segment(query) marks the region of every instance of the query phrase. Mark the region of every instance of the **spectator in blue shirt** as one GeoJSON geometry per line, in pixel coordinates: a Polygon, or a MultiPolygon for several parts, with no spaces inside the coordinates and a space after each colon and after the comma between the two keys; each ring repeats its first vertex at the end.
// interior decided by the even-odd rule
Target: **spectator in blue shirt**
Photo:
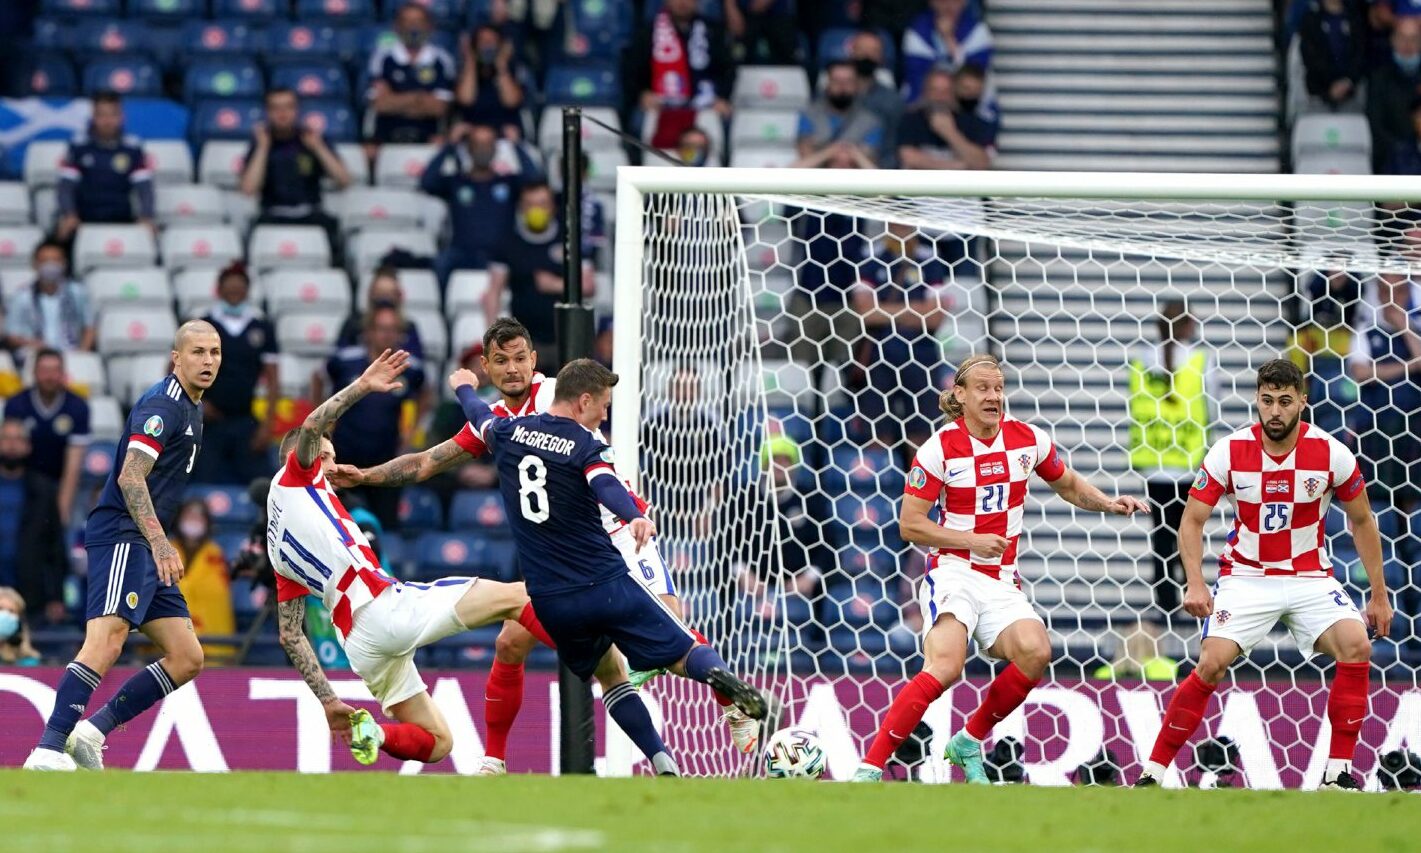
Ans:
{"type": "Polygon", "coordinates": [[[124,114],[119,96],[109,91],[94,95],[92,118],[87,132],[77,135],[70,144],[60,168],[57,190],[58,214],[56,237],[66,243],[82,223],[142,223],[153,228],[155,206],[151,167],[139,138],[124,133],[124,114]],[[135,195],[139,204],[136,214],[132,200],[135,195]]]}
{"type": "Polygon", "coordinates": [[[465,34],[460,39],[461,65],[455,94],[461,120],[470,124],[492,126],[507,139],[518,141],[523,137],[522,114],[526,93],[532,86],[532,79],[526,67],[515,58],[515,45],[511,39],[506,39],[497,28],[485,23],[475,29],[472,36],[465,34]]]}
{"type": "Polygon", "coordinates": [[[374,270],[366,294],[366,305],[364,310],[357,306],[347,318],[340,331],[337,342],[337,349],[359,346],[366,324],[366,319],[374,310],[384,307],[393,308],[398,314],[403,325],[403,333],[396,346],[410,353],[411,370],[417,367],[424,357],[423,347],[418,327],[406,318],[403,311],[404,295],[397,267],[382,265],[374,270]]]}
{"type": "Polygon", "coordinates": [[[13,587],[28,601],[43,609],[49,622],[64,621],[63,584],[69,568],[64,527],[59,517],[55,485],[51,480],[30,467],[31,448],[28,433],[22,421],[6,418],[0,425],[0,587],[13,587]]]}
{"type": "Polygon", "coordinates": [[[93,350],[96,340],[95,315],[86,286],[69,277],[67,255],[63,246],[54,241],[44,241],[35,248],[31,257],[36,276],[32,285],[15,291],[6,302],[6,343],[10,349],[51,348],[61,350],[93,350]]]}
{"type": "Polygon", "coordinates": [[[506,240],[512,224],[521,179],[517,176],[500,174],[495,170],[498,136],[491,125],[460,125],[449,142],[428,164],[420,180],[420,190],[448,204],[451,222],[451,241],[436,259],[436,271],[442,284],[446,284],[450,273],[460,269],[482,269],[487,267],[491,253],[506,240]]]}
{"type": "Polygon", "coordinates": [[[81,471],[83,453],[91,441],[90,408],[84,399],[67,388],[63,354],[53,349],[42,349],[34,356],[34,385],[20,392],[5,403],[4,418],[18,420],[24,424],[31,443],[30,469],[54,481],[58,488],[57,505],[63,524],[68,525],[81,471]]]}
{"type": "Polygon", "coordinates": [[[1367,88],[1367,113],[1372,133],[1374,170],[1380,172],[1387,166],[1387,159],[1412,132],[1410,112],[1412,103],[1421,92],[1421,18],[1403,18],[1398,20],[1390,36],[1390,52],[1372,69],[1367,88]]]}
{"type": "Polygon", "coordinates": [[[217,287],[218,302],[204,317],[217,331],[222,347],[222,369],[203,397],[203,446],[191,479],[198,482],[244,485],[259,477],[270,474],[273,427],[280,393],[279,352],[273,325],[250,297],[250,281],[244,265],[237,261],[219,273],[217,287]],[[265,384],[265,418],[259,422],[254,414],[253,405],[257,384],[265,384]]]}
{"type": "Polygon", "coordinates": [[[902,46],[906,98],[909,103],[916,102],[920,96],[923,83],[929,70],[937,66],[944,66],[953,72],[969,63],[984,69],[990,69],[994,46],[991,31],[975,10],[969,8],[967,0],[929,0],[929,8],[916,17],[904,32],[902,46]]]}
{"type": "Polygon", "coordinates": [[[830,63],[821,95],[799,117],[797,146],[799,158],[792,166],[806,168],[826,166],[832,168],[873,168],[879,155],[883,139],[883,128],[877,116],[859,102],[860,85],[855,64],[847,60],[830,63]]]}
{"type": "Polygon", "coordinates": [[[740,61],[755,64],[788,64],[800,62],[798,32],[796,28],[796,11],[794,0],[723,0],[726,27],[736,46],[740,61]]]}
{"type": "Polygon", "coordinates": [[[1421,175],[1421,97],[1412,102],[1410,114],[1411,133],[1395,143],[1391,152],[1386,161],[1384,172],[1388,174],[1403,175],[1421,175]]]}
{"type": "Polygon", "coordinates": [[[960,98],[970,104],[980,95],[983,78],[980,69],[969,65],[962,68],[955,75],[944,69],[935,69],[929,73],[924,83],[922,99],[904,117],[900,126],[898,156],[903,169],[990,169],[997,133],[997,122],[985,120],[973,110],[963,108],[960,98]]]}
{"type": "Polygon", "coordinates": [[[1318,0],[1311,4],[1301,23],[1299,30],[1300,51],[1305,71],[1305,83],[1309,95],[1335,107],[1350,101],[1357,94],[1357,86],[1365,77],[1369,30],[1360,6],[1347,0],[1318,0]]]}
{"type": "Polygon", "coordinates": [[[427,8],[411,1],[400,7],[393,20],[397,41],[378,47],[372,57],[368,69],[371,82],[367,97],[369,110],[374,122],[368,137],[373,143],[428,143],[438,135],[454,96],[453,89],[456,78],[454,59],[443,49],[430,43],[433,21],[427,8]]]}

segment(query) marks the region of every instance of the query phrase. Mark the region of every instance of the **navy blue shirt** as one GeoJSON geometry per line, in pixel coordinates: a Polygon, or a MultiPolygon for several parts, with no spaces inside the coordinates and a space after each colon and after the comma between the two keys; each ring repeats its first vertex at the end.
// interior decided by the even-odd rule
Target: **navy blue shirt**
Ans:
{"type": "Polygon", "coordinates": [[[153,217],[152,173],[141,143],[136,137],[126,136],[112,143],[98,142],[81,133],[71,142],[59,170],[59,205],[62,213],[76,213],[82,222],[121,223],[132,222],[136,219],[130,195],[136,190],[140,197],[139,217],[149,218],[153,217]]]}
{"type": "MultiPolygon", "coordinates": [[[[273,136],[268,156],[265,180],[261,189],[260,208],[262,212],[291,217],[305,216],[320,209],[322,201],[321,180],[327,174],[320,160],[295,133],[285,140],[273,136]]],[[[255,150],[255,142],[249,148],[244,162],[249,162],[255,150]]]]}
{"type": "Polygon", "coordinates": [[[507,286],[511,296],[511,314],[524,324],[535,342],[545,343],[556,341],[555,320],[555,305],[564,298],[561,289],[555,294],[543,293],[536,286],[536,272],[545,271],[561,277],[563,273],[563,249],[560,223],[551,224],[541,235],[528,231],[516,220],[509,237],[491,256],[490,268],[503,267],[508,272],[507,286]]]}
{"type": "Polygon", "coordinates": [[[445,147],[428,165],[421,178],[420,187],[423,192],[444,200],[449,206],[452,234],[450,245],[460,253],[474,257],[486,257],[507,240],[512,226],[521,180],[518,176],[494,174],[486,178],[473,178],[463,160],[460,147],[451,145],[445,147]]]}
{"type": "Polygon", "coordinates": [[[26,499],[25,477],[12,478],[0,477],[0,586],[13,587],[18,586],[19,570],[18,564],[20,533],[20,525],[23,519],[26,499]]]}
{"type": "Polygon", "coordinates": [[[600,505],[589,483],[591,478],[613,469],[610,449],[590,431],[571,419],[547,414],[489,420],[481,433],[497,467],[502,495],[518,546],[518,561],[530,596],[564,593],[613,580],[627,572],[626,564],[603,527],[600,505]]]}
{"type": "Polygon", "coordinates": [[[45,406],[36,388],[29,388],[12,397],[4,406],[4,418],[22,420],[29,430],[32,449],[29,467],[58,481],[62,475],[67,448],[72,445],[85,446],[91,441],[89,406],[84,399],[66,389],[62,391],[51,405],[45,406]]]}
{"type": "MultiPolygon", "coordinates": [[[[934,130],[929,122],[929,115],[924,109],[915,109],[908,112],[900,122],[898,144],[902,146],[925,148],[945,158],[954,156],[950,144],[934,130]]],[[[979,146],[990,149],[995,145],[998,132],[998,122],[985,119],[975,112],[953,111],[952,116],[957,129],[970,141],[979,146]]]]}
{"type": "MultiPolygon", "coordinates": [[[[400,448],[400,417],[404,401],[418,397],[425,381],[424,370],[417,368],[404,373],[403,388],[400,392],[368,394],[353,405],[337,424],[331,436],[339,462],[365,467],[385,462],[397,455],[400,448]]],[[[365,346],[340,349],[327,363],[327,372],[336,390],[356,380],[370,366],[370,357],[365,346]]]]}
{"type": "MultiPolygon", "coordinates": [[[[446,102],[452,102],[456,74],[454,61],[446,50],[428,43],[412,58],[402,43],[397,42],[376,49],[367,68],[371,82],[382,81],[395,93],[428,92],[446,102]]],[[[373,142],[426,144],[439,130],[440,120],[435,118],[417,119],[391,114],[375,115],[373,142]]]]}
{"type": "Polygon", "coordinates": [[[126,422],[128,439],[119,444],[113,467],[103,487],[97,504],[87,520],[85,546],[123,542],[145,543],[146,539],[133,520],[117,483],[127,452],[132,448],[157,458],[146,482],[157,518],[165,531],[171,530],[186,489],[190,473],[201,445],[203,424],[200,404],[189,397],[175,376],[170,374],[139,397],[126,422]]]}
{"type": "Polygon", "coordinates": [[[276,361],[279,353],[274,330],[270,322],[256,309],[245,305],[238,314],[229,313],[225,304],[218,304],[205,317],[217,330],[221,343],[223,356],[221,369],[210,388],[204,394],[205,403],[227,418],[251,417],[255,387],[262,376],[265,365],[276,361]]]}
{"type": "MultiPolygon", "coordinates": [[[[512,125],[522,130],[521,108],[504,106],[500,96],[498,80],[493,66],[480,66],[477,73],[476,95],[473,103],[461,107],[460,116],[467,123],[494,127],[500,129],[512,125]]],[[[510,73],[525,93],[535,90],[536,86],[530,74],[520,63],[512,62],[510,73]]]]}

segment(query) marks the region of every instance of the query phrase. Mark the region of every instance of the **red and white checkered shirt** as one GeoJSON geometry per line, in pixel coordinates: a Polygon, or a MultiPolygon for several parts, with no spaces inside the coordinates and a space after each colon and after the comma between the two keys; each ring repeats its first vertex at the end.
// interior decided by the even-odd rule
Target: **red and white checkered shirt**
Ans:
{"type": "Polygon", "coordinates": [[[1023,523],[1028,478],[1033,471],[1050,483],[1061,477],[1067,469],[1048,434],[1035,426],[1004,417],[997,435],[988,442],[971,436],[961,418],[946,425],[917,450],[904,494],[940,503],[939,525],[949,530],[1002,536],[1011,540],[1007,549],[997,559],[974,555],[967,549],[934,549],[928,557],[928,571],[944,566],[964,567],[1019,586],[1016,566],[1018,542],[1023,523]]]}
{"type": "Polygon", "coordinates": [[[1235,521],[1219,560],[1221,576],[1267,576],[1328,577],[1333,568],[1323,549],[1324,519],[1332,496],[1347,502],[1362,494],[1365,486],[1355,455],[1333,436],[1302,421],[1295,449],[1282,458],[1264,452],[1261,425],[1256,424],[1231,434],[1210,448],[1189,495],[1213,507],[1226,494],[1234,505],[1235,521]]]}

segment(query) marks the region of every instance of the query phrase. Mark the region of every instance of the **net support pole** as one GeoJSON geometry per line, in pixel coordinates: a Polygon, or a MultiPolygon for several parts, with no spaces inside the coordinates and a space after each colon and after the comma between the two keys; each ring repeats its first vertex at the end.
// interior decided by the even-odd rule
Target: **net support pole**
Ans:
{"type": "MultiPolygon", "coordinates": [[[[583,261],[581,109],[567,106],[563,111],[563,142],[562,167],[564,212],[563,249],[564,301],[555,306],[555,318],[561,363],[589,356],[592,350],[594,324],[592,307],[583,304],[583,261]]],[[[559,667],[560,733],[560,773],[565,774],[593,774],[595,757],[593,700],[590,686],[560,662],[559,667]]]]}

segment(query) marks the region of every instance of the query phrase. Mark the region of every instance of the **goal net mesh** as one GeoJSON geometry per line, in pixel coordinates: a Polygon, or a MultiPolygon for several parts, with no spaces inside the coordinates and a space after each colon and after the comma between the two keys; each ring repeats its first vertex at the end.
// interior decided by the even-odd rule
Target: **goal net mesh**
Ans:
{"type": "MultiPolygon", "coordinates": [[[[1372,719],[1365,726],[1357,765],[1374,785],[1377,750],[1421,748],[1421,708],[1415,693],[1417,589],[1409,572],[1417,551],[1406,524],[1421,473],[1412,474],[1421,395],[1407,380],[1356,383],[1353,351],[1421,354],[1421,338],[1387,323],[1397,317],[1421,329],[1421,300],[1406,278],[1421,265],[1421,216],[1408,209],[1341,202],[1217,202],[649,193],[642,198],[643,265],[618,274],[618,287],[641,287],[641,317],[616,317],[618,333],[640,338],[639,484],[650,502],[688,623],[705,633],[735,667],[766,687],[775,703],[769,728],[797,725],[819,732],[833,779],[850,776],[896,691],[921,665],[923,552],[899,539],[896,513],[913,450],[942,423],[935,403],[958,361],[975,351],[996,354],[1006,363],[1009,414],[1048,430],[1068,464],[1109,494],[1147,495],[1145,476],[1130,465],[1129,363],[1156,347],[1162,310],[1182,299],[1210,364],[1210,442],[1251,421],[1256,367],[1282,353],[1297,359],[1310,377],[1310,418],[1358,452],[1382,526],[1388,577],[1398,614],[1392,640],[1377,642],[1372,719]]],[[[1054,657],[1047,679],[992,736],[1020,744],[1018,765],[1032,784],[1069,784],[1080,766],[1104,757],[1133,779],[1152,743],[1176,677],[1169,663],[1196,660],[1201,624],[1173,606],[1178,568],[1158,577],[1148,518],[1123,519],[1075,510],[1034,479],[1019,549],[1023,586],[1046,622],[1054,657]]],[[[1315,787],[1327,755],[1326,660],[1305,660],[1281,625],[1233,670],[1168,784],[1215,779],[1221,766],[1193,746],[1228,737],[1237,749],[1232,783],[1263,787],[1315,787]]],[[[693,774],[759,773],[758,756],[736,756],[703,686],[662,678],[644,689],[660,704],[672,745],[693,774]]],[[[998,663],[973,646],[965,678],[935,703],[890,776],[949,781],[941,749],[976,706],[998,663]]],[[[1338,577],[1358,604],[1368,585],[1336,505],[1325,526],[1338,577]]],[[[1228,527],[1225,501],[1206,530],[1205,575],[1211,582],[1228,527]]]]}

